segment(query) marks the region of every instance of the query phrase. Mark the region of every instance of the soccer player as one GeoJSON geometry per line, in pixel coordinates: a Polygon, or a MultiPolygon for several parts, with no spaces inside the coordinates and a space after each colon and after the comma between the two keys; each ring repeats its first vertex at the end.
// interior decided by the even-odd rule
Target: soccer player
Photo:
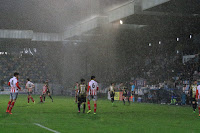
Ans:
{"type": "MultiPolygon", "coordinates": [[[[121,88],[123,93],[122,96],[124,105],[125,105],[125,101],[127,98],[127,87],[122,84],[121,88]]],[[[129,104],[130,104],[129,98],[128,100],[129,104]]]]}
{"type": "Polygon", "coordinates": [[[11,111],[14,106],[15,103],[18,95],[18,89],[21,90],[21,87],[20,89],[18,81],[19,73],[15,72],[14,75],[14,77],[10,79],[8,84],[11,88],[10,97],[10,101],[8,103],[7,110],[6,111],[7,113],[12,114],[11,111]]]}
{"type": "Polygon", "coordinates": [[[42,91],[42,95],[40,95],[40,99],[41,101],[39,102],[43,103],[42,97],[43,98],[44,96],[44,100],[45,102],[45,98],[47,90],[46,82],[45,81],[43,87],[42,91]]]}
{"type": "Polygon", "coordinates": [[[196,96],[196,100],[198,103],[199,116],[200,118],[200,85],[197,86],[196,96]]]}
{"type": "Polygon", "coordinates": [[[131,92],[131,90],[127,88],[127,97],[129,105],[130,105],[131,92]]]}
{"type": "Polygon", "coordinates": [[[191,97],[192,105],[193,108],[193,112],[195,112],[197,106],[196,99],[196,94],[197,86],[197,82],[195,79],[193,83],[190,87],[190,91],[191,95],[190,93],[191,97]]]}
{"type": "Polygon", "coordinates": [[[46,94],[51,98],[51,99],[53,103],[53,98],[51,96],[49,88],[48,81],[46,81],[43,87],[42,95],[40,97],[41,101],[39,102],[43,102],[42,99],[43,96],[44,100],[45,102],[46,94]]]}
{"type": "Polygon", "coordinates": [[[114,86],[115,88],[114,83],[111,83],[110,88],[109,86],[109,91],[112,104],[112,107],[114,105],[114,101],[115,91],[114,86]]]}
{"type": "Polygon", "coordinates": [[[32,100],[32,103],[33,101],[35,105],[35,102],[31,95],[32,93],[32,88],[34,88],[35,87],[33,83],[29,81],[31,80],[28,78],[27,77],[27,82],[25,88],[29,91],[27,92],[28,96],[28,104],[30,99],[32,100]]]}
{"type": "Polygon", "coordinates": [[[80,106],[83,102],[83,113],[85,113],[85,108],[86,98],[87,86],[85,82],[85,79],[81,79],[81,82],[79,86],[78,87],[78,111],[80,114],[80,106]]]}
{"type": "Polygon", "coordinates": [[[91,76],[91,80],[88,85],[87,93],[88,97],[87,95],[88,99],[88,107],[89,111],[86,113],[90,113],[91,112],[90,105],[90,100],[93,99],[94,103],[94,114],[96,114],[97,104],[97,98],[98,84],[95,80],[96,80],[95,77],[96,76],[91,76]]]}
{"type": "MultiPolygon", "coordinates": [[[[50,93],[49,84],[48,86],[48,81],[47,79],[46,84],[47,89],[46,93],[50,98],[52,101],[53,103],[53,99],[50,93]]],[[[45,100],[44,99],[44,101],[45,101],[45,100]]]]}

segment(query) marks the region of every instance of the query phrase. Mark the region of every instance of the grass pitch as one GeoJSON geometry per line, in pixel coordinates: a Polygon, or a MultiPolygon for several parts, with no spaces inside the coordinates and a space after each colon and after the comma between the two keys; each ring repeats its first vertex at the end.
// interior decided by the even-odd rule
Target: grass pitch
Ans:
{"type": "MultiPolygon", "coordinates": [[[[39,104],[39,96],[32,96],[36,101],[36,105],[31,102],[27,106],[27,100],[26,95],[19,95],[16,103],[14,107],[11,115],[5,113],[9,97],[8,95],[0,95],[0,133],[50,133],[52,132],[33,124],[36,123],[41,124],[41,125],[61,133],[128,133],[193,133],[200,133],[200,119],[198,116],[198,110],[194,114],[191,107],[187,107],[164,105],[150,104],[140,103],[133,103],[130,105],[128,105],[127,101],[125,107],[121,101],[115,101],[115,105],[113,108],[109,100],[98,99],[97,104],[97,113],[95,116],[93,113],[93,101],[91,101],[92,113],[88,114],[78,113],[77,105],[74,101],[74,98],[69,97],[53,96],[54,102],[52,103],[49,97],[46,97],[46,102],[42,104],[39,104]]],[[[86,111],[88,110],[86,104],[86,111]]]]}

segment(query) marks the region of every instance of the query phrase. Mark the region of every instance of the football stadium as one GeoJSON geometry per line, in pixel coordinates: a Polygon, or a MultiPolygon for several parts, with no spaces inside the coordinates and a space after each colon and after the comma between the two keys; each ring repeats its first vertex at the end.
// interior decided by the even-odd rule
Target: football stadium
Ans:
{"type": "Polygon", "coordinates": [[[0,133],[122,133],[200,133],[200,0],[0,0],[0,7],[0,127],[0,133]]]}

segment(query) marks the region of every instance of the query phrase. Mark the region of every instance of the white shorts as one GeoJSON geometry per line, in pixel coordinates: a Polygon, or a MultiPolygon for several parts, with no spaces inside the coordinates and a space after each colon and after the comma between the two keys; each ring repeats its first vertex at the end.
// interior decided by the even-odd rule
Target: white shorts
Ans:
{"type": "Polygon", "coordinates": [[[18,96],[18,93],[10,93],[10,99],[12,100],[16,100],[18,96]]]}
{"type": "Polygon", "coordinates": [[[97,95],[88,95],[87,99],[89,100],[93,99],[93,101],[97,101],[97,95]]]}

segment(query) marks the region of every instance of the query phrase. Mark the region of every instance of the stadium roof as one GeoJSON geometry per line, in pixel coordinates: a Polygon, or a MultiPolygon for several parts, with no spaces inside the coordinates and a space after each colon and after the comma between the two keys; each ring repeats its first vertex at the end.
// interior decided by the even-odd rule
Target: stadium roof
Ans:
{"type": "Polygon", "coordinates": [[[0,3],[0,29],[8,29],[25,30],[27,31],[22,31],[24,36],[18,35],[17,31],[0,31],[0,38],[22,38],[26,38],[31,39],[35,41],[59,41],[78,36],[83,34],[88,35],[93,34],[95,30],[103,25],[113,28],[113,24],[118,23],[121,18],[125,24],[117,27],[120,29],[126,29],[130,30],[134,29],[141,28],[145,30],[149,33],[153,32],[170,33],[174,33],[168,35],[180,34],[188,32],[195,33],[200,31],[199,20],[200,22],[200,8],[200,0],[128,0],[66,0],[19,0],[15,1],[11,0],[2,0],[0,3]],[[58,34],[46,34],[47,33],[60,33],[58,34]],[[44,32],[45,34],[41,33],[36,32],[44,32]]]}
{"type": "Polygon", "coordinates": [[[0,29],[7,29],[28,30],[32,30],[35,32],[49,32],[53,33],[58,32],[62,32],[69,27],[70,27],[79,22],[97,15],[102,14],[107,10],[130,0],[75,0],[1,0],[0,3],[0,29]]]}

